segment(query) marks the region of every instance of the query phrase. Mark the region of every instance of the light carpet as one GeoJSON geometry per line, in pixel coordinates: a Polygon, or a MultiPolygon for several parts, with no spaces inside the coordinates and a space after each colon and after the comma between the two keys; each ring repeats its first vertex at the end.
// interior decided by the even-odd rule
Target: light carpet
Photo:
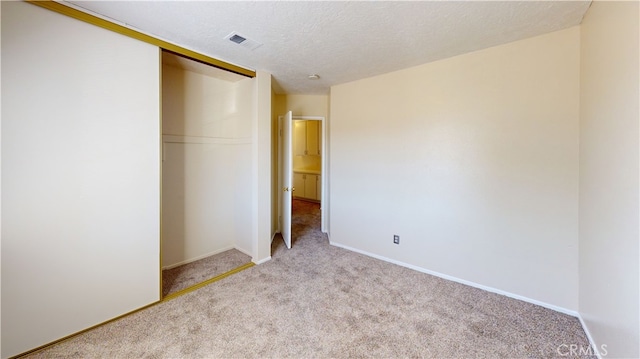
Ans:
{"type": "Polygon", "coordinates": [[[163,290],[163,296],[167,296],[212,278],[236,268],[244,264],[251,262],[251,257],[243,253],[236,249],[231,249],[226,251],[189,263],[174,268],[163,270],[162,274],[163,290]]]}
{"type": "Polygon", "coordinates": [[[165,302],[90,331],[32,355],[36,358],[373,358],[569,358],[568,345],[587,347],[588,341],[578,319],[545,308],[428,275],[329,245],[326,236],[319,232],[319,205],[294,201],[294,211],[304,213],[294,216],[293,233],[297,238],[292,249],[287,250],[279,237],[274,240],[271,261],[251,268],[173,300],[165,302]]]}

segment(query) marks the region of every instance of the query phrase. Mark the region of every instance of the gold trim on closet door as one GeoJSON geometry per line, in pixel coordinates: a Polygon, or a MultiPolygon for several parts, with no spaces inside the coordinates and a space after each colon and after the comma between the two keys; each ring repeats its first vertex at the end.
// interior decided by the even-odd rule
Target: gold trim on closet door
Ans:
{"type": "Polygon", "coordinates": [[[156,38],[126,27],[62,4],[51,0],[39,1],[27,0],[27,2],[47,9],[109,30],[136,39],[159,47],[163,49],[199,62],[249,77],[256,77],[255,71],[246,69],[196,52],[182,47],[156,38]]]}

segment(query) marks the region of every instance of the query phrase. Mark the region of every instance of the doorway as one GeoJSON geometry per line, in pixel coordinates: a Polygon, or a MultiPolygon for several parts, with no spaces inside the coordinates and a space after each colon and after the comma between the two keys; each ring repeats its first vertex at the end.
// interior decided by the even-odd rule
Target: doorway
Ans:
{"type": "Polygon", "coordinates": [[[286,244],[290,248],[295,239],[290,237],[292,233],[291,228],[292,224],[301,223],[300,221],[292,221],[292,216],[296,214],[292,207],[305,208],[315,205],[319,207],[320,219],[320,230],[323,234],[327,232],[327,167],[327,159],[326,122],[325,117],[317,116],[294,116],[290,113],[278,117],[279,132],[278,151],[278,188],[285,192],[278,199],[278,231],[282,234],[286,244]]]}

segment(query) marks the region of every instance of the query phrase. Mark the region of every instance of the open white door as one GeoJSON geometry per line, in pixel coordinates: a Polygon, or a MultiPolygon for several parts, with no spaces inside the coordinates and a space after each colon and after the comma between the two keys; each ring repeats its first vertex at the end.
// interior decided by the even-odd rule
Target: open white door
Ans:
{"type": "Polygon", "coordinates": [[[282,225],[281,232],[287,248],[291,248],[292,244],[291,231],[292,209],[293,176],[292,153],[292,112],[288,111],[284,118],[282,126],[282,172],[282,190],[281,194],[282,198],[282,225]]]}

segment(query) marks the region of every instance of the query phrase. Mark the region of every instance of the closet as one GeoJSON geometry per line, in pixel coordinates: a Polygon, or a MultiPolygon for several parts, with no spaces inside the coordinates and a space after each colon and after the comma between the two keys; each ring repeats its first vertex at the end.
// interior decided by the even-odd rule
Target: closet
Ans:
{"type": "Polygon", "coordinates": [[[193,61],[176,58],[164,49],[185,54],[200,61],[226,67],[222,62],[117,25],[53,1],[39,2],[0,2],[2,21],[2,45],[1,194],[2,358],[13,357],[161,301],[161,269],[229,249],[243,251],[258,261],[268,260],[270,235],[263,230],[271,219],[266,215],[252,216],[253,208],[268,202],[270,190],[261,156],[269,155],[269,141],[256,142],[270,135],[271,74],[235,68],[242,77],[193,61]]]}
{"type": "MultiPolygon", "coordinates": [[[[239,251],[245,254],[246,260],[243,264],[251,261],[251,227],[246,224],[251,222],[251,152],[251,130],[253,111],[253,83],[252,79],[187,59],[165,51],[162,54],[162,123],[163,152],[162,177],[162,260],[163,275],[168,270],[224,252],[239,257],[231,251],[239,251]]],[[[213,270],[215,266],[208,266],[205,270],[213,270]]],[[[167,286],[171,284],[165,280],[162,285],[167,286]]],[[[162,288],[166,295],[168,288],[162,288]]]]}

